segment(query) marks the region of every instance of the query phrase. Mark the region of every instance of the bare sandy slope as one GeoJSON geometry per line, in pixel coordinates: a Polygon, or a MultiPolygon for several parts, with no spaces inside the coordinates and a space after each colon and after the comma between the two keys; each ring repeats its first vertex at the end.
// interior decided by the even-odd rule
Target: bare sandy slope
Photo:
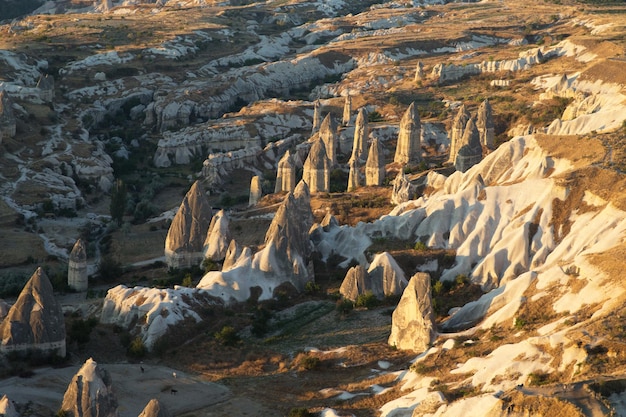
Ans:
{"type": "MultiPolygon", "coordinates": [[[[198,378],[180,371],[162,366],[131,364],[98,364],[110,372],[116,396],[118,400],[120,417],[137,417],[151,398],[158,398],[172,414],[177,415],[217,405],[228,400],[232,397],[230,390],[222,385],[203,381],[198,378]],[[142,374],[140,366],[146,369],[142,374]],[[172,388],[178,392],[172,394],[172,388]]],[[[74,374],[78,371],[79,367],[73,366],[61,369],[45,368],[39,369],[33,377],[29,378],[14,377],[0,381],[0,395],[6,395],[15,402],[22,404],[31,401],[42,405],[56,412],[60,406],[64,393],[74,374]]]]}

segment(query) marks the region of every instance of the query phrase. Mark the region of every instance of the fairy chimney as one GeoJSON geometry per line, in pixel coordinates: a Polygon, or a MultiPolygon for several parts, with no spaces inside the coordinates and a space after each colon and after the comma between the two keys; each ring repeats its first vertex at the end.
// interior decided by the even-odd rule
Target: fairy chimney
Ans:
{"type": "Polygon", "coordinates": [[[185,196],[170,226],[165,242],[165,256],[167,265],[172,268],[188,268],[200,265],[204,258],[203,248],[206,234],[211,222],[212,210],[202,185],[196,180],[185,196]]]}
{"type": "Polygon", "coordinates": [[[367,116],[365,109],[361,108],[358,113],[355,124],[354,136],[352,154],[351,159],[359,159],[366,160],[367,156],[367,140],[369,133],[368,123],[367,116]]]}
{"type": "Polygon", "coordinates": [[[347,189],[348,192],[353,191],[360,187],[361,185],[359,166],[358,159],[356,158],[351,158],[349,161],[349,175],[347,189]]]}
{"type": "Polygon", "coordinates": [[[494,138],[495,136],[494,124],[492,108],[487,98],[481,104],[478,110],[476,125],[479,133],[481,145],[489,149],[493,149],[495,142],[494,138]]]}
{"type": "Polygon", "coordinates": [[[257,205],[262,196],[261,180],[259,176],[254,176],[251,178],[250,189],[249,202],[248,206],[253,206],[257,205]]]}
{"type": "Polygon", "coordinates": [[[461,105],[455,117],[451,128],[450,139],[450,151],[449,162],[454,164],[456,159],[457,154],[460,148],[460,143],[463,136],[464,130],[471,116],[467,109],[466,109],[465,105],[461,105]]]}
{"type": "Polygon", "coordinates": [[[222,209],[212,217],[203,246],[204,256],[205,259],[210,259],[214,261],[222,261],[226,256],[229,245],[232,239],[230,231],[230,223],[228,217],[223,209],[222,209]]]}
{"type": "Polygon", "coordinates": [[[324,143],[327,155],[332,167],[334,167],[337,163],[336,157],[337,143],[338,140],[337,135],[337,125],[334,119],[330,113],[328,113],[322,122],[319,131],[319,135],[324,143]]]}
{"type": "Polygon", "coordinates": [[[277,175],[275,188],[274,192],[277,193],[285,191],[290,192],[295,188],[296,182],[296,171],[294,163],[289,151],[287,151],[280,160],[278,164],[277,171],[277,175]]]}
{"type": "Polygon", "coordinates": [[[92,358],[89,358],[72,378],[64,395],[61,407],[64,415],[74,417],[118,417],[117,405],[117,401],[112,388],[112,381],[109,373],[98,365],[92,358]]]}
{"type": "Polygon", "coordinates": [[[314,111],[312,125],[312,133],[314,133],[318,131],[320,127],[322,119],[321,118],[321,104],[319,100],[314,101],[314,111]]]}
{"type": "Polygon", "coordinates": [[[416,164],[421,162],[421,124],[418,112],[414,103],[412,103],[404,114],[400,122],[400,128],[397,143],[396,152],[394,158],[394,162],[404,165],[409,164],[416,164]]]}
{"type": "Polygon", "coordinates": [[[374,138],[371,143],[365,168],[365,182],[366,186],[381,186],[385,178],[385,167],[383,151],[378,138],[374,138]]]}
{"type": "Polygon", "coordinates": [[[352,110],[352,100],[350,95],[348,94],[345,99],[344,103],[343,112],[342,125],[344,126],[348,126],[351,124],[352,110]]]}
{"type": "Polygon", "coordinates": [[[148,403],[141,413],[140,413],[138,417],[172,417],[172,415],[163,404],[157,399],[153,397],[148,403]]]}
{"type": "Polygon", "coordinates": [[[482,147],[480,141],[480,135],[472,118],[467,123],[460,145],[455,161],[455,168],[461,172],[465,172],[473,166],[482,160],[482,147]]]}
{"type": "Polygon", "coordinates": [[[69,257],[68,272],[68,287],[76,291],[86,291],[88,287],[87,258],[86,249],[82,240],[78,239],[75,243],[69,257]]]}
{"type": "Polygon", "coordinates": [[[313,144],[310,150],[307,158],[303,166],[303,180],[308,186],[311,193],[329,192],[330,188],[330,162],[327,156],[325,146],[320,137],[313,144]]]}
{"type": "Polygon", "coordinates": [[[423,64],[420,60],[416,65],[416,69],[414,79],[415,83],[416,82],[422,81],[424,78],[424,71],[423,64]]]}

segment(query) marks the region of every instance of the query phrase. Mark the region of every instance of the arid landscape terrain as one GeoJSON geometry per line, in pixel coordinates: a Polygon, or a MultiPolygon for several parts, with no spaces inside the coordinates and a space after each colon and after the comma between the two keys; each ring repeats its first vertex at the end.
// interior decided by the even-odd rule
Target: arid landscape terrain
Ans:
{"type": "Polygon", "coordinates": [[[175,417],[227,416],[583,416],[626,415],[626,328],[624,324],[626,228],[626,8],[621,2],[563,0],[516,2],[508,0],[479,2],[338,0],[201,1],[0,1],[0,294],[3,319],[38,266],[47,274],[64,314],[67,354],[47,361],[6,353],[8,318],[1,325],[0,391],[14,406],[0,405],[6,415],[66,416],[64,395],[73,377],[90,358],[109,371],[119,417],[138,416],[153,397],[175,417]],[[83,244],[88,289],[72,288],[72,258],[78,238],[83,244]]]}

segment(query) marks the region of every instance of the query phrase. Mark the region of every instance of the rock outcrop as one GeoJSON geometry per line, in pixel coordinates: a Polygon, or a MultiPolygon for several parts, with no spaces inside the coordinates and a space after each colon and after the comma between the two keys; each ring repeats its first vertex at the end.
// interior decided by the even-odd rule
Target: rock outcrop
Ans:
{"type": "Polygon", "coordinates": [[[232,239],[228,246],[224,260],[222,266],[222,271],[227,271],[231,269],[236,265],[238,260],[242,253],[242,249],[238,243],[233,239],[232,239]]]}
{"type": "Polygon", "coordinates": [[[393,313],[392,318],[392,327],[390,336],[388,340],[389,345],[397,347],[398,349],[415,351],[420,353],[426,350],[434,340],[436,336],[436,332],[433,308],[432,306],[430,274],[426,273],[417,273],[412,277],[402,295],[401,299],[393,313]]]}
{"type": "Polygon", "coordinates": [[[279,161],[277,168],[277,174],[275,188],[274,192],[277,193],[286,191],[289,192],[293,191],[296,185],[296,171],[295,164],[288,150],[279,161]]]}
{"type": "Polygon", "coordinates": [[[139,417],[172,417],[172,415],[162,403],[157,399],[153,397],[148,403],[141,413],[140,412],[139,417]]]}
{"type": "Polygon", "coordinates": [[[250,189],[249,202],[248,206],[253,206],[257,205],[263,194],[261,184],[261,180],[259,176],[254,176],[251,178],[250,189]]]}
{"type": "Polygon", "coordinates": [[[317,132],[320,128],[322,119],[321,114],[321,104],[319,100],[314,101],[314,111],[312,123],[312,133],[313,133],[317,132]]]}
{"type": "Polygon", "coordinates": [[[353,191],[360,187],[361,183],[359,165],[358,158],[351,158],[349,161],[349,174],[347,188],[347,192],[353,191]]]}
{"type": "Polygon", "coordinates": [[[338,143],[337,132],[338,127],[336,122],[331,113],[328,113],[322,122],[319,131],[319,135],[323,142],[325,146],[326,153],[332,168],[337,164],[336,156],[338,143]]]}
{"type": "Polygon", "coordinates": [[[416,63],[416,68],[415,72],[414,81],[417,82],[422,81],[425,77],[424,69],[423,64],[421,61],[418,61],[417,65],[416,63]]]}
{"type": "Polygon", "coordinates": [[[309,187],[311,193],[329,192],[330,188],[330,164],[324,144],[320,137],[313,144],[309,152],[309,154],[303,166],[303,179],[309,187]]]}
{"type": "Polygon", "coordinates": [[[359,295],[364,294],[370,289],[367,272],[365,268],[361,265],[356,265],[348,270],[340,287],[340,293],[344,298],[352,301],[356,300],[359,295]]]}
{"type": "Polygon", "coordinates": [[[340,294],[345,298],[354,301],[358,296],[371,292],[377,299],[382,299],[388,296],[400,295],[407,286],[407,281],[402,270],[394,259],[386,252],[376,255],[367,271],[363,266],[358,265],[349,269],[340,287],[340,294]]]}
{"type": "Polygon", "coordinates": [[[43,355],[55,354],[62,357],[66,355],[66,338],[64,317],[61,306],[55,298],[52,285],[42,268],[38,268],[33,274],[21,292],[16,302],[10,309],[6,317],[0,325],[1,342],[0,347],[1,352],[33,353],[43,355]]]}
{"type": "Polygon", "coordinates": [[[64,395],[61,409],[67,416],[78,417],[118,417],[117,406],[117,400],[112,389],[112,382],[109,373],[98,365],[93,359],[89,358],[74,376],[67,389],[64,395]]]}
{"type": "Polygon", "coordinates": [[[394,158],[394,162],[404,165],[409,164],[416,164],[422,161],[421,152],[421,123],[418,112],[413,102],[406,111],[401,119],[396,151],[394,158]]]}
{"type": "Polygon", "coordinates": [[[351,124],[352,112],[352,100],[350,95],[348,94],[345,99],[344,104],[343,110],[342,125],[344,126],[348,126],[351,124]]]}
{"type": "Polygon", "coordinates": [[[212,211],[205,192],[201,184],[196,180],[185,196],[170,226],[165,242],[165,254],[167,266],[174,268],[187,268],[200,265],[204,257],[203,248],[207,231],[211,222],[212,211]]]}
{"type": "Polygon", "coordinates": [[[495,131],[492,107],[487,99],[481,103],[478,110],[476,124],[479,133],[481,145],[489,149],[493,149],[495,145],[495,131]]]}
{"type": "Polygon", "coordinates": [[[8,395],[3,395],[1,399],[0,400],[0,415],[1,415],[5,417],[19,417],[20,415],[17,411],[15,407],[15,404],[6,396],[8,395]]]}
{"type": "Polygon", "coordinates": [[[367,157],[367,142],[369,134],[369,130],[368,123],[367,114],[364,108],[360,108],[358,113],[355,124],[354,136],[352,154],[351,159],[361,159],[365,161],[367,157]]]}
{"type": "Polygon", "coordinates": [[[468,121],[471,119],[471,115],[463,103],[459,108],[457,113],[453,121],[450,134],[450,152],[449,161],[453,164],[455,163],[457,154],[461,146],[460,143],[462,139],[464,131],[468,121]]]}
{"type": "Polygon", "coordinates": [[[417,198],[417,191],[416,186],[413,185],[401,170],[396,177],[393,182],[393,186],[391,200],[391,204],[400,204],[417,198]]]}
{"type": "Polygon", "coordinates": [[[229,220],[223,209],[222,209],[212,217],[211,221],[203,247],[204,255],[204,259],[210,259],[214,261],[222,261],[226,256],[227,250],[232,239],[229,227],[229,220]]]}
{"type": "Polygon", "coordinates": [[[454,164],[456,169],[461,172],[464,172],[471,168],[482,160],[482,147],[480,141],[480,135],[472,118],[467,123],[454,164]]]}
{"type": "Polygon", "coordinates": [[[12,104],[13,104],[12,100],[6,92],[2,90],[0,92],[0,132],[4,138],[11,138],[15,136],[16,132],[16,119],[13,111],[12,104]]]}
{"type": "Polygon", "coordinates": [[[46,74],[41,76],[38,81],[36,86],[40,91],[40,95],[41,99],[45,102],[51,102],[54,98],[54,76],[46,74]]]}
{"type": "Polygon", "coordinates": [[[73,247],[69,257],[68,272],[68,287],[76,291],[86,291],[88,287],[87,254],[85,246],[82,239],[78,239],[73,247]]]}
{"type": "Polygon", "coordinates": [[[382,147],[378,138],[374,138],[371,143],[365,168],[365,182],[366,186],[378,186],[382,185],[385,178],[385,172],[384,153],[382,147]]]}

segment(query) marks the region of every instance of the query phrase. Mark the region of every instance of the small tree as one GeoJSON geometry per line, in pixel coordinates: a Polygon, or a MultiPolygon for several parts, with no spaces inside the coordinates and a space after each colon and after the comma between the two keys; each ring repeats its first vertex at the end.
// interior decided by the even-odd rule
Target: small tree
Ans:
{"type": "Polygon", "coordinates": [[[220,331],[215,333],[214,337],[219,343],[225,346],[233,346],[237,344],[240,340],[240,339],[235,330],[232,326],[224,326],[220,331]]]}
{"type": "Polygon", "coordinates": [[[128,355],[132,357],[137,359],[142,358],[146,355],[147,351],[147,349],[143,341],[140,337],[136,337],[131,343],[128,349],[128,355]]]}

